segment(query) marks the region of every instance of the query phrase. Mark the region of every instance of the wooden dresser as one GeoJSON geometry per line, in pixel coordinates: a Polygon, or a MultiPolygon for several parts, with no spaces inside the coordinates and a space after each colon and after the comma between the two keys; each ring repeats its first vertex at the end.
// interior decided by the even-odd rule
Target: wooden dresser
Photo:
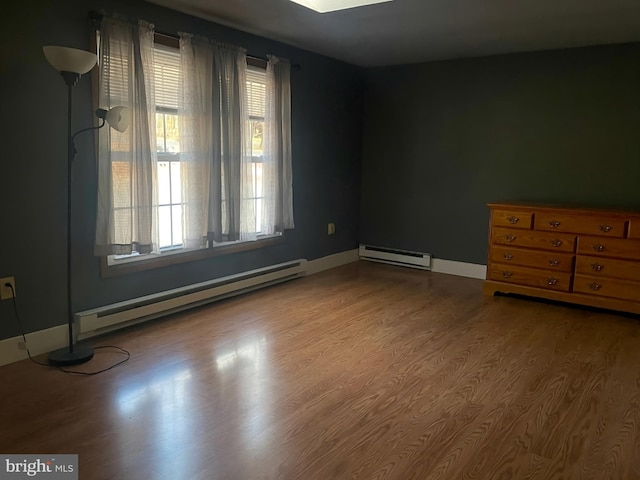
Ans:
{"type": "Polygon", "coordinates": [[[491,295],[498,292],[519,294],[633,313],[640,313],[640,213],[513,204],[489,204],[490,211],[488,268],[484,291],[491,295]]]}

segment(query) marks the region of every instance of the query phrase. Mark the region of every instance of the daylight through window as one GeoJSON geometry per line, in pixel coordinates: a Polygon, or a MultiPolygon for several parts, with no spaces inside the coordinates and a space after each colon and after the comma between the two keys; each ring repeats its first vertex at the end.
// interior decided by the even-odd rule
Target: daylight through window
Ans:
{"type": "MultiPolygon", "coordinates": [[[[165,250],[182,247],[183,217],[183,208],[180,151],[179,102],[180,58],[178,49],[156,44],[154,51],[156,131],[158,190],[158,221],[160,248],[165,250]]],[[[250,141],[246,142],[250,149],[249,155],[251,159],[251,188],[252,196],[243,200],[253,203],[255,215],[255,233],[260,235],[264,194],[262,190],[263,180],[264,134],[266,87],[266,70],[253,66],[247,66],[247,107],[250,141]]]]}

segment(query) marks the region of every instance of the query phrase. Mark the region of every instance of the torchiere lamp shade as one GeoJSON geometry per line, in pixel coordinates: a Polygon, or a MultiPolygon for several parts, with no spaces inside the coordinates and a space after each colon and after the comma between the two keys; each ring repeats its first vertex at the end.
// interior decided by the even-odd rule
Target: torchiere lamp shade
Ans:
{"type": "Polygon", "coordinates": [[[71,72],[81,75],[90,71],[97,64],[97,55],[91,52],[73,48],[57,46],[44,46],[43,51],[46,58],[52,67],[61,72],[71,72]]]}

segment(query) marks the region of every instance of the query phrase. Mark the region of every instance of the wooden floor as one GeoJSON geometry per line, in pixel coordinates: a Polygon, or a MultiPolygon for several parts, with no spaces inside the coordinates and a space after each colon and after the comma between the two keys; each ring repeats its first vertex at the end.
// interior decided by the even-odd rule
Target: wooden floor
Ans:
{"type": "MultiPolygon", "coordinates": [[[[617,479],[640,479],[640,319],[504,297],[483,298],[481,281],[369,263],[351,265],[242,296],[96,339],[93,344],[115,344],[132,351],[129,363],[94,377],[73,376],[24,361],[0,368],[0,453],[79,453],[81,479],[161,480],[262,479],[617,479]]],[[[119,358],[102,351],[84,369],[96,369],[119,358]]]]}

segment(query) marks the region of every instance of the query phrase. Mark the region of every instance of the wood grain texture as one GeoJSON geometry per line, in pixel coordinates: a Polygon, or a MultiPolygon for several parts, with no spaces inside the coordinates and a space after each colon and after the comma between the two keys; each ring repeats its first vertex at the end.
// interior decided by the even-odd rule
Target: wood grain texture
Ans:
{"type": "Polygon", "coordinates": [[[497,227],[492,228],[493,235],[491,240],[493,244],[506,246],[526,248],[532,248],[557,252],[572,253],[574,252],[576,236],[571,234],[561,233],[545,232],[511,229],[497,227]]]}
{"type": "Polygon", "coordinates": [[[579,293],[630,300],[636,302],[640,302],[640,282],[634,282],[604,277],[600,277],[580,275],[575,275],[574,291],[579,293]]]}
{"type": "Polygon", "coordinates": [[[518,228],[531,229],[533,222],[533,212],[524,212],[510,209],[504,210],[497,209],[492,211],[492,224],[499,227],[518,228]]]}
{"type": "Polygon", "coordinates": [[[608,237],[612,237],[623,238],[627,229],[628,220],[624,218],[619,218],[604,216],[566,214],[562,213],[543,211],[535,214],[534,229],[546,231],[591,235],[598,235],[608,237]]]}
{"type": "Polygon", "coordinates": [[[638,265],[640,258],[640,243],[633,239],[632,231],[637,221],[637,214],[599,210],[574,209],[520,205],[489,204],[490,211],[487,280],[483,290],[491,295],[495,292],[520,294],[631,313],[640,313],[640,281],[638,265]],[[503,227],[509,218],[515,219],[528,214],[533,218],[532,230],[503,227]],[[548,258],[550,247],[564,250],[566,256],[575,255],[572,261],[575,270],[567,270],[568,260],[559,258],[548,258]],[[564,266],[566,272],[574,273],[567,278],[552,276],[545,280],[549,262],[552,268],[564,266]],[[560,235],[570,236],[562,239],[560,235]]]}
{"type": "MultiPolygon", "coordinates": [[[[640,479],[640,322],[634,318],[505,297],[483,297],[481,281],[372,263],[360,262],[118,332],[95,340],[95,344],[117,344],[133,352],[129,363],[94,377],[72,376],[25,361],[0,368],[2,386],[0,446],[1,453],[79,453],[81,479],[367,479],[429,480],[442,479],[640,479]]],[[[119,357],[100,350],[93,361],[78,368],[96,370],[119,357]]]]}
{"type": "Polygon", "coordinates": [[[610,257],[627,259],[640,260],[640,242],[627,239],[614,239],[595,237],[582,236],[578,238],[577,247],[577,253],[581,255],[610,257]]]}
{"type": "MultiPolygon", "coordinates": [[[[575,291],[570,293],[545,289],[544,294],[544,299],[572,304],[581,305],[602,309],[605,309],[633,314],[640,314],[640,302],[633,302],[611,297],[597,296],[592,294],[592,290],[589,288],[590,292],[586,295],[575,291]]],[[[488,280],[484,282],[483,290],[486,295],[493,295],[496,293],[513,294],[525,296],[533,298],[537,297],[541,297],[540,288],[510,283],[488,280]]],[[[600,279],[594,278],[593,281],[597,281],[600,279]]]]}
{"type": "Polygon", "coordinates": [[[572,253],[564,254],[553,252],[532,250],[521,248],[506,247],[495,245],[491,249],[491,262],[506,264],[511,264],[529,267],[566,272],[573,272],[574,255],[572,253]]]}
{"type": "Polygon", "coordinates": [[[575,273],[589,276],[600,277],[602,276],[622,279],[635,280],[640,278],[640,262],[599,257],[592,257],[581,255],[576,258],[576,264],[575,273]]]}
{"type": "Polygon", "coordinates": [[[564,292],[569,292],[571,285],[571,273],[525,267],[514,265],[495,263],[491,263],[487,272],[487,279],[502,282],[512,282],[517,284],[540,288],[551,289],[564,292]]]}

